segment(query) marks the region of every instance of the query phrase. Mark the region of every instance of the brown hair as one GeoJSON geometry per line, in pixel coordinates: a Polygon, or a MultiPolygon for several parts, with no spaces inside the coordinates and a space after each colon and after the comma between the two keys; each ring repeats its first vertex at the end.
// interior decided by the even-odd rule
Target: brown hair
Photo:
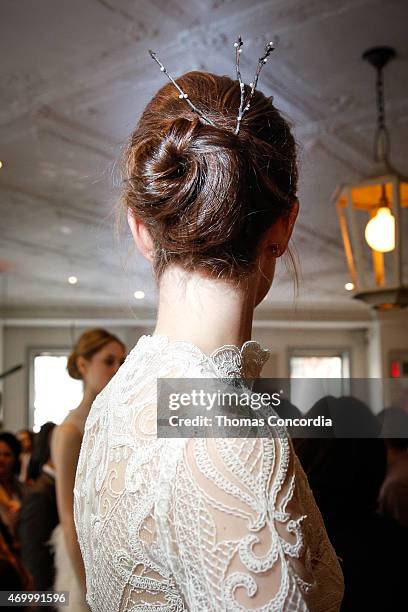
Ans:
{"type": "Polygon", "coordinates": [[[195,104],[217,127],[203,123],[178,96],[176,88],[170,83],[162,87],[148,104],[129,142],[126,152],[126,177],[124,195],[125,206],[148,227],[154,246],[154,273],[158,280],[167,264],[178,263],[190,271],[199,269],[216,276],[236,280],[253,271],[259,245],[265,232],[281,216],[289,213],[297,196],[297,180],[296,145],[288,123],[274,106],[271,99],[256,89],[249,112],[245,113],[238,136],[234,134],[240,99],[239,84],[228,77],[194,71],[177,78],[177,82],[195,104]]]}
{"type": "Polygon", "coordinates": [[[113,341],[118,343],[125,349],[123,342],[117,337],[106,330],[101,328],[89,329],[81,335],[77,341],[68,359],[67,368],[69,374],[73,379],[82,380],[82,376],[77,366],[77,358],[81,356],[88,360],[89,360],[106,345],[113,341]]]}

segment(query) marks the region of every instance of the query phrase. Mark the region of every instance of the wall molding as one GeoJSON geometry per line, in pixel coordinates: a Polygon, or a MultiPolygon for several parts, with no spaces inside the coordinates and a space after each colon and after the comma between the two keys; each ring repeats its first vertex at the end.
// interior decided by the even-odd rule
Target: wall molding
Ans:
{"type": "MultiPolygon", "coordinates": [[[[4,327],[36,327],[40,328],[49,327],[91,327],[96,325],[107,327],[154,327],[156,320],[153,318],[116,318],[112,319],[96,318],[89,319],[83,318],[76,318],[72,319],[66,318],[45,319],[29,318],[5,318],[0,321],[0,325],[4,327]]],[[[295,321],[274,319],[260,320],[254,320],[253,329],[327,329],[350,330],[364,330],[371,329],[375,322],[368,320],[304,320],[300,319],[295,321]]]]}

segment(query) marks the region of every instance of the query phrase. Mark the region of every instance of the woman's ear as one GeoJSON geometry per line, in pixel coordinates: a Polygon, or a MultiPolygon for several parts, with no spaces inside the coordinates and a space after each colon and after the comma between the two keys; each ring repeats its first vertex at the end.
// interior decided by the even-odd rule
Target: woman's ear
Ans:
{"type": "Polygon", "coordinates": [[[285,252],[292,233],[299,209],[299,202],[295,200],[289,213],[279,217],[272,227],[268,230],[265,237],[264,244],[268,252],[280,257],[285,252]]]}
{"type": "Polygon", "coordinates": [[[128,209],[127,216],[129,226],[135,243],[138,249],[141,253],[148,261],[153,262],[153,250],[154,252],[153,243],[150,234],[146,227],[142,222],[133,215],[130,209],[128,209]]]}

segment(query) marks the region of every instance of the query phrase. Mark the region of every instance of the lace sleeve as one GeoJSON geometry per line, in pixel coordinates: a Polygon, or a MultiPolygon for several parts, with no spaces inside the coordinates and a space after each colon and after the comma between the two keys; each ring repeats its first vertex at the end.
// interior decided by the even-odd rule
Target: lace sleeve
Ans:
{"type": "Polygon", "coordinates": [[[189,609],[203,611],[257,610],[263,612],[277,610],[308,610],[305,596],[312,587],[312,573],[306,569],[304,541],[301,526],[305,516],[297,510],[294,496],[295,482],[293,452],[288,439],[193,439],[183,445],[179,440],[171,453],[173,466],[166,470],[166,476],[160,479],[161,501],[157,509],[157,522],[177,581],[181,587],[189,609]]]}

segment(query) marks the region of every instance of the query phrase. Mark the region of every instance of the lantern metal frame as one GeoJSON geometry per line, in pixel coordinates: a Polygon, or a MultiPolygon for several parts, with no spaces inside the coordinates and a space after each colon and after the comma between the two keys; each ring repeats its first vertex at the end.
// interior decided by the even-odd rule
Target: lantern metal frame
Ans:
{"type": "Polygon", "coordinates": [[[364,301],[377,308],[384,309],[408,306],[408,286],[403,286],[403,269],[402,264],[403,252],[402,229],[402,219],[403,209],[408,207],[408,179],[397,173],[372,177],[355,184],[350,183],[341,185],[336,192],[334,197],[336,204],[347,263],[354,289],[353,297],[364,301]],[[380,197],[374,198],[370,195],[376,191],[380,194],[384,184],[386,189],[388,202],[395,219],[395,249],[390,253],[383,253],[375,250],[367,245],[371,252],[372,262],[372,277],[370,282],[365,264],[364,249],[365,241],[364,234],[360,231],[359,222],[357,217],[358,211],[364,211],[368,214],[365,223],[376,214],[379,205],[380,197]],[[385,258],[392,263],[389,275],[386,270],[385,258]]]}
{"type": "Polygon", "coordinates": [[[385,112],[382,71],[384,66],[396,56],[394,49],[387,47],[377,47],[367,50],[363,55],[363,59],[368,61],[377,69],[377,97],[378,123],[375,141],[375,160],[380,163],[377,174],[363,179],[356,183],[344,183],[337,188],[333,198],[336,205],[348,268],[354,286],[353,297],[362,300],[377,309],[399,308],[408,306],[408,286],[403,284],[403,209],[408,208],[408,179],[393,168],[389,161],[389,137],[385,122],[385,112]],[[357,214],[362,211],[366,213],[365,224],[376,215],[384,195],[395,220],[395,248],[392,252],[384,253],[373,249],[365,242],[364,231],[361,233],[361,217],[357,214]],[[371,280],[366,267],[367,259],[365,252],[367,248],[371,251],[371,280]]]}

